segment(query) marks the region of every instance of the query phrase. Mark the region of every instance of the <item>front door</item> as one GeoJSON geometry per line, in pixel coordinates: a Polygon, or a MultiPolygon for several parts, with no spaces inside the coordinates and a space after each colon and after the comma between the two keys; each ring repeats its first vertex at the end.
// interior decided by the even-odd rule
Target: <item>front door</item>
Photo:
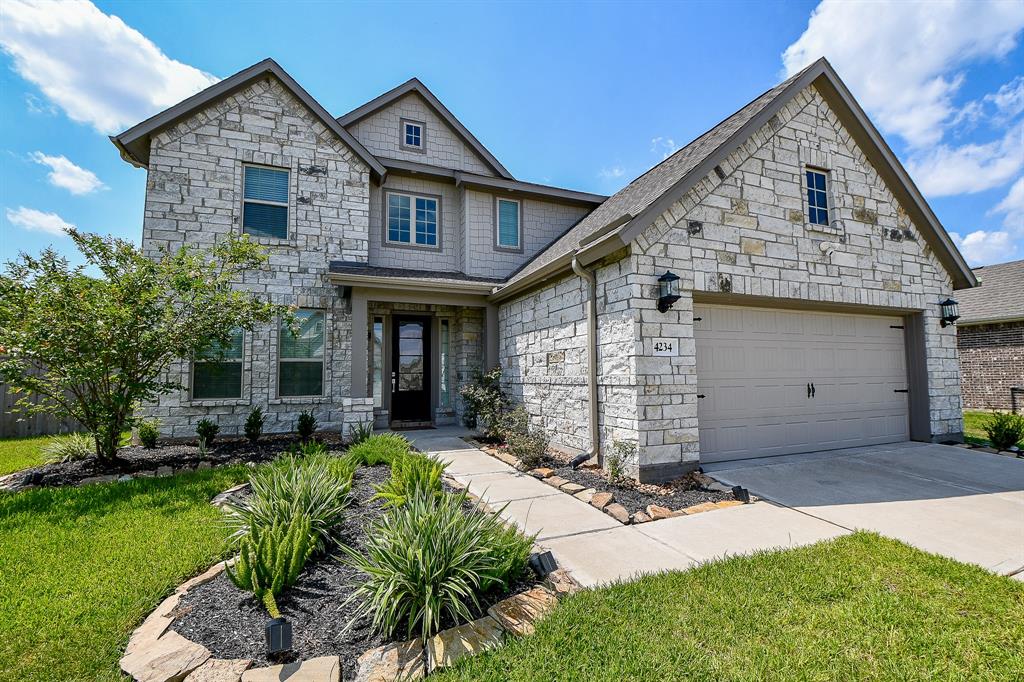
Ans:
{"type": "Polygon", "coordinates": [[[413,422],[430,423],[430,317],[394,316],[393,321],[392,346],[391,403],[391,422],[413,422]]]}

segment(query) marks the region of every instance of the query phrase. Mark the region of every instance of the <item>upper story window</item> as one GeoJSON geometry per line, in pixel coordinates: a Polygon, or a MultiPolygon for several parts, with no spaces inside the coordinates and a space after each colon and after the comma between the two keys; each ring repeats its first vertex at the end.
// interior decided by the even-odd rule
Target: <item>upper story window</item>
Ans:
{"type": "Polygon", "coordinates": [[[401,124],[401,141],[403,147],[418,151],[422,151],[424,147],[424,123],[402,119],[401,124]]]}
{"type": "Polygon", "coordinates": [[[211,399],[236,399],[241,397],[242,387],[243,344],[244,334],[242,329],[232,329],[230,341],[226,344],[214,343],[204,351],[195,355],[192,368],[192,398],[196,400],[211,399]]]}
{"type": "Polygon", "coordinates": [[[512,249],[519,249],[521,245],[520,214],[520,201],[498,198],[496,216],[496,243],[499,248],[512,249]]]}
{"type": "Polygon", "coordinates": [[[830,225],[827,186],[827,172],[820,170],[806,169],[805,178],[808,201],[808,222],[815,225],[830,225]]]}
{"type": "Polygon", "coordinates": [[[387,192],[387,218],[386,241],[391,243],[430,247],[436,247],[438,243],[438,226],[439,200],[435,197],[410,194],[387,192]]]}
{"type": "Polygon", "coordinates": [[[259,237],[286,239],[288,235],[288,216],[289,174],[287,170],[256,166],[244,166],[243,211],[242,229],[244,233],[259,237]]]}

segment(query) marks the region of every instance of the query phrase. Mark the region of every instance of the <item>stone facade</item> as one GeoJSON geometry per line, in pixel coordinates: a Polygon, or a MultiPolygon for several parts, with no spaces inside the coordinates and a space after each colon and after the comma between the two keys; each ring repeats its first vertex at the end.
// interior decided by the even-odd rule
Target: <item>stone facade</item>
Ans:
{"type": "Polygon", "coordinates": [[[957,329],[957,338],[962,376],[963,403],[965,408],[1009,410],[1015,409],[1024,414],[1024,321],[992,324],[960,325],[957,329]],[[1010,392],[1013,387],[1020,388],[1018,392],[1010,392]]]}

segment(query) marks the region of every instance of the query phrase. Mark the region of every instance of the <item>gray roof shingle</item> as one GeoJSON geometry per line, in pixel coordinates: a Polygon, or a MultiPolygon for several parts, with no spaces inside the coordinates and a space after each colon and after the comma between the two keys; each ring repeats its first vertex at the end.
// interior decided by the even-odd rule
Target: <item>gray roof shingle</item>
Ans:
{"type": "Polygon", "coordinates": [[[1024,259],[1011,262],[975,268],[973,271],[980,282],[978,287],[958,291],[956,295],[959,301],[960,315],[959,324],[968,324],[1004,320],[1024,320],[1024,259]]]}

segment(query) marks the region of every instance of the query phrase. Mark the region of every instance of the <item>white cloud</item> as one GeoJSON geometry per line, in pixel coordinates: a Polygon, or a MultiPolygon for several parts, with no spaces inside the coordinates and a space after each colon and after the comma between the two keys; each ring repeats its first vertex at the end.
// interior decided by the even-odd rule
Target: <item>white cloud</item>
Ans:
{"type": "Polygon", "coordinates": [[[1018,34],[1024,26],[1024,2],[989,0],[954,0],[926,2],[844,2],[840,0],[824,0],[812,13],[806,30],[782,55],[787,76],[793,74],[823,55],[828,58],[861,103],[884,130],[902,136],[912,147],[923,147],[940,141],[946,124],[958,114],[952,99],[966,77],[962,71],[970,63],[1003,57],[1016,46],[1018,34]]]}
{"type": "Polygon", "coordinates": [[[990,211],[990,214],[1004,214],[1004,227],[1014,233],[1024,238],[1024,177],[1021,177],[1013,184],[1006,197],[990,211]]]}
{"type": "Polygon", "coordinates": [[[75,195],[82,195],[106,188],[105,184],[92,172],[78,166],[62,155],[58,156],[49,156],[37,151],[31,154],[30,158],[37,163],[48,167],[52,170],[48,175],[49,182],[57,187],[65,189],[75,195]]]}
{"type": "Polygon", "coordinates": [[[1024,76],[1018,76],[1010,82],[1005,84],[995,93],[989,94],[984,97],[985,101],[994,104],[996,111],[996,118],[1003,120],[1011,119],[1024,112],[1024,76]]]}
{"type": "Polygon", "coordinates": [[[56,107],[31,93],[27,93],[25,96],[26,108],[30,113],[40,115],[53,116],[57,114],[56,107]]]}
{"type": "Polygon", "coordinates": [[[651,152],[656,153],[661,153],[663,161],[680,149],[673,138],[659,136],[651,139],[651,152]]]}
{"type": "Polygon", "coordinates": [[[1004,262],[1012,259],[1018,248],[1007,231],[996,231],[976,230],[963,237],[954,232],[950,234],[959,249],[970,265],[975,266],[1004,262]]]}
{"type": "Polygon", "coordinates": [[[15,70],[25,79],[39,87],[43,94],[75,121],[88,124],[103,134],[117,133],[174,104],[217,81],[214,76],[168,57],[150,40],[115,16],[107,15],[86,0],[73,0],[58,3],[41,0],[3,0],[0,4],[0,47],[13,58],[15,70]]]}
{"type": "Polygon", "coordinates": [[[22,206],[16,209],[6,209],[6,218],[12,224],[27,230],[47,233],[59,236],[65,236],[67,229],[76,227],[64,220],[56,213],[40,211],[22,206]]]}
{"type": "Polygon", "coordinates": [[[977,192],[1001,186],[1015,178],[1024,166],[1024,123],[1019,123],[1007,131],[1001,140],[980,144],[971,143],[953,147],[943,144],[911,157],[908,161],[908,169],[923,192],[930,197],[943,196],[977,192]]]}
{"type": "Polygon", "coordinates": [[[617,179],[623,177],[625,173],[625,169],[622,167],[617,165],[609,168],[603,168],[599,173],[599,177],[606,179],[617,179]]]}

